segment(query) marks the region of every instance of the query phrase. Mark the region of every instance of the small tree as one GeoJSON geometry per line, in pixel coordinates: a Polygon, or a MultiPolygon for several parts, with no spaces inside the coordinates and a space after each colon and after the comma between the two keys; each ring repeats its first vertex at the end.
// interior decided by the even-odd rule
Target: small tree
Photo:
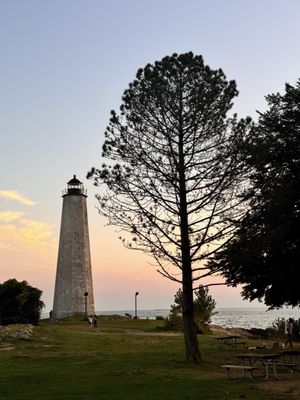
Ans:
{"type": "Polygon", "coordinates": [[[208,324],[211,322],[211,318],[216,312],[214,311],[216,307],[216,303],[212,296],[208,294],[209,290],[208,288],[201,285],[195,291],[195,298],[194,302],[195,318],[196,323],[200,329],[205,330],[208,328],[208,324]]]}
{"type": "Polygon", "coordinates": [[[10,279],[0,285],[0,323],[4,325],[15,323],[25,323],[38,324],[40,317],[40,313],[45,304],[40,299],[42,291],[29,285],[26,281],[19,282],[15,279],[10,279]]]}
{"type": "Polygon", "coordinates": [[[237,123],[236,118],[229,119],[226,114],[232,105],[232,98],[237,95],[235,81],[227,81],[222,69],[213,70],[203,62],[202,57],[191,53],[168,56],[138,71],[135,79],[124,93],[119,113],[112,111],[109,125],[105,133],[106,139],[103,146],[103,156],[109,161],[99,169],[93,168],[88,175],[98,185],[105,184],[107,191],[97,196],[99,203],[99,212],[113,225],[119,226],[123,232],[128,232],[121,238],[126,248],[143,250],[154,258],[159,272],[165,277],[182,284],[183,318],[186,354],[187,360],[198,363],[201,359],[195,327],[193,301],[193,282],[206,277],[211,273],[202,265],[204,260],[223,246],[233,232],[233,222],[239,212],[240,201],[235,195],[240,189],[239,181],[241,177],[236,156],[232,150],[237,133],[243,133],[245,123],[237,123]]]}
{"type": "MultiPolygon", "coordinates": [[[[211,318],[215,313],[216,302],[209,293],[208,287],[203,287],[201,284],[195,291],[194,307],[195,317],[195,322],[197,326],[197,330],[204,331],[208,330],[208,325],[211,321],[211,318]]],[[[180,288],[175,295],[174,302],[176,303],[170,306],[170,313],[166,321],[166,329],[183,329],[182,311],[182,291],[180,288]]]]}

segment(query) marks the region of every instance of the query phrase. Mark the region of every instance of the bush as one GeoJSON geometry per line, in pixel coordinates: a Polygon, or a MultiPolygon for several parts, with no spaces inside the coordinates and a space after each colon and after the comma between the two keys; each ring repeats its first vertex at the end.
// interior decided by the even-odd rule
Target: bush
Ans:
{"type": "Polygon", "coordinates": [[[42,293],[39,289],[31,287],[26,281],[19,282],[14,279],[10,279],[0,285],[0,324],[6,325],[20,323],[25,323],[38,324],[40,317],[40,313],[45,304],[40,299],[42,293]]]}
{"type": "Polygon", "coordinates": [[[165,330],[170,330],[183,331],[183,323],[182,314],[179,314],[177,311],[173,311],[171,310],[169,315],[166,319],[165,317],[165,322],[164,327],[165,325],[165,330]]]}

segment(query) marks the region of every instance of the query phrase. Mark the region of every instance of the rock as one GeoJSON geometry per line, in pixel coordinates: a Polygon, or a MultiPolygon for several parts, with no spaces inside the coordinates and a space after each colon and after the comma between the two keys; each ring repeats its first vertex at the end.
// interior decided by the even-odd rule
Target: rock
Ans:
{"type": "Polygon", "coordinates": [[[252,328],[247,330],[249,333],[256,337],[265,338],[265,339],[269,338],[270,334],[270,331],[267,329],[256,328],[252,328]]]}
{"type": "Polygon", "coordinates": [[[28,340],[29,339],[31,334],[27,332],[22,331],[20,332],[15,332],[8,335],[9,337],[14,338],[23,339],[28,340]]]}
{"type": "Polygon", "coordinates": [[[5,335],[7,337],[20,339],[27,340],[31,337],[33,329],[33,325],[29,324],[11,324],[13,325],[8,325],[4,327],[4,332],[2,331],[5,335]]]}
{"type": "Polygon", "coordinates": [[[257,336],[253,334],[253,333],[246,330],[247,329],[239,328],[227,328],[217,325],[210,325],[209,327],[211,332],[214,334],[221,336],[238,336],[246,338],[253,338],[257,336]]]}

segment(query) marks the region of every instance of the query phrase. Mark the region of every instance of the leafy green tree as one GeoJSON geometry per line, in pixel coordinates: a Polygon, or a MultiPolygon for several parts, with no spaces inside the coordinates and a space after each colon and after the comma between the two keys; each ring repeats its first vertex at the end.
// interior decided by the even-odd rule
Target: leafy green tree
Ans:
{"type": "Polygon", "coordinates": [[[251,172],[250,177],[250,184],[244,195],[250,198],[250,210],[238,224],[238,231],[235,239],[228,243],[214,258],[210,265],[211,270],[221,271],[228,284],[235,286],[241,284],[243,287],[242,294],[245,299],[257,300],[264,300],[265,304],[272,308],[284,305],[300,306],[300,293],[299,289],[300,273],[299,263],[300,255],[300,106],[300,79],[294,87],[286,83],[285,94],[274,94],[266,97],[269,107],[266,112],[260,113],[260,117],[257,125],[253,127],[249,134],[241,144],[240,153],[251,172]]]}
{"type": "Polygon", "coordinates": [[[88,175],[98,186],[105,184],[106,188],[98,196],[100,214],[106,217],[109,224],[119,226],[124,233],[123,242],[128,248],[141,250],[154,257],[159,272],[165,277],[182,284],[184,335],[187,361],[197,362],[201,360],[194,320],[193,293],[193,282],[210,274],[203,266],[203,261],[220,248],[232,233],[233,219],[237,217],[239,201],[235,196],[239,189],[239,176],[236,156],[232,151],[234,139],[243,132],[244,124],[238,123],[235,117],[230,119],[225,116],[232,105],[232,98],[237,95],[235,81],[228,82],[222,70],[213,70],[203,62],[202,57],[191,53],[168,56],[138,71],[135,79],[124,92],[119,113],[112,111],[109,125],[105,133],[106,139],[103,146],[103,155],[108,161],[99,169],[92,168],[88,175]]]}
{"type": "MultiPolygon", "coordinates": [[[[211,321],[211,317],[215,314],[216,302],[209,293],[208,287],[204,287],[200,284],[199,287],[194,291],[195,297],[193,302],[194,304],[195,322],[197,326],[197,331],[208,331],[208,325],[211,321]]],[[[174,302],[175,304],[171,305],[170,309],[170,313],[166,320],[166,328],[169,329],[175,329],[173,330],[183,329],[182,311],[183,313],[182,304],[183,294],[180,288],[175,295],[174,302]]]]}
{"type": "Polygon", "coordinates": [[[25,281],[19,282],[15,279],[10,279],[0,285],[0,323],[4,325],[15,323],[25,323],[38,324],[40,317],[40,313],[45,304],[40,299],[42,293],[39,289],[32,287],[25,281]]]}
{"type": "Polygon", "coordinates": [[[208,324],[211,322],[211,318],[216,312],[214,311],[216,307],[216,302],[209,293],[208,287],[203,287],[201,284],[195,291],[195,298],[194,302],[195,318],[196,323],[200,329],[205,330],[208,328],[208,324]]]}

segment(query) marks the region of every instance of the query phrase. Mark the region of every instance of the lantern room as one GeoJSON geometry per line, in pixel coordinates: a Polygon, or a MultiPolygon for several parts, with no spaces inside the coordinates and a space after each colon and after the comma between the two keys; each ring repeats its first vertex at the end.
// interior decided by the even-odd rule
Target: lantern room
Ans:
{"type": "Polygon", "coordinates": [[[68,195],[85,195],[86,197],[86,190],[85,190],[83,185],[76,177],[76,175],[73,175],[73,177],[67,184],[67,190],[66,188],[63,192],[63,196],[68,195]]]}

